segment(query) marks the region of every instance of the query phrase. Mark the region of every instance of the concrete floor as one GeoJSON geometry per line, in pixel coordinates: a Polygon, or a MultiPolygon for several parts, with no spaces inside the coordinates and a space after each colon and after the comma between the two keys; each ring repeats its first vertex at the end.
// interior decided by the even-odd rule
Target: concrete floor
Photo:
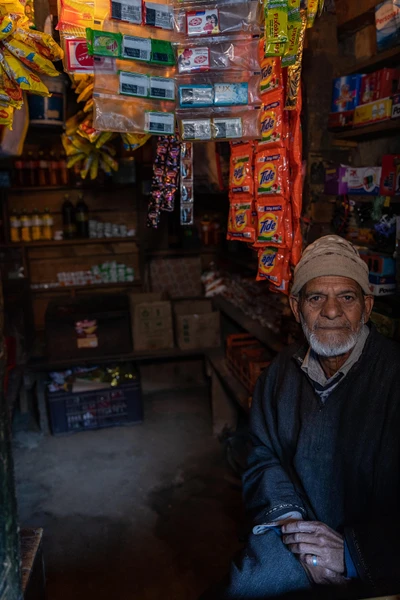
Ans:
{"type": "Polygon", "coordinates": [[[61,438],[18,435],[14,453],[20,521],[22,526],[44,526],[44,546],[49,600],[133,600],[195,600],[208,585],[222,576],[238,546],[237,527],[241,514],[240,490],[232,482],[223,455],[222,445],[212,437],[208,387],[198,385],[195,389],[152,393],[144,397],[145,421],[140,425],[81,433],[61,438]]]}

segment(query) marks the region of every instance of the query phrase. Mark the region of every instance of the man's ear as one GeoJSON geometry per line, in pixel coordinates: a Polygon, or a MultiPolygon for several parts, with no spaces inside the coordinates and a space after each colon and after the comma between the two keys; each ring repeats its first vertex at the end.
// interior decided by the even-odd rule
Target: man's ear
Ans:
{"type": "Polygon", "coordinates": [[[299,296],[295,296],[291,295],[289,298],[289,301],[291,309],[297,322],[297,323],[301,323],[300,318],[300,301],[299,296]]]}
{"type": "Polygon", "coordinates": [[[370,315],[372,311],[374,303],[374,296],[370,295],[364,297],[365,309],[365,323],[369,322],[370,315]]]}

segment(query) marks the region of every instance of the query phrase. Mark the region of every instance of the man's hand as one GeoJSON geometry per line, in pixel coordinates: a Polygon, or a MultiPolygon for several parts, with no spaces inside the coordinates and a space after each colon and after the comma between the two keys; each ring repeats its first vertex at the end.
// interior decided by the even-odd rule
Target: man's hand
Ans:
{"type": "Polygon", "coordinates": [[[344,541],[342,536],[324,524],[319,522],[309,522],[300,520],[282,526],[283,541],[293,553],[298,555],[301,562],[311,578],[317,584],[342,584],[346,582],[344,575],[345,571],[344,552],[344,541]],[[317,566],[313,565],[316,558],[317,566]]]}

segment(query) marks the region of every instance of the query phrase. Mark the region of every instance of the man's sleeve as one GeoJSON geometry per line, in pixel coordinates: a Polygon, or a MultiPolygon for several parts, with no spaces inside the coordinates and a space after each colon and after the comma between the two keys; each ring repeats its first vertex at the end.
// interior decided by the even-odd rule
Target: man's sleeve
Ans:
{"type": "Polygon", "coordinates": [[[277,520],[283,515],[292,511],[300,513],[302,517],[306,517],[305,507],[280,459],[281,451],[276,429],[276,418],[274,414],[272,399],[272,385],[274,377],[269,369],[267,374],[259,379],[255,389],[250,417],[250,440],[251,446],[246,471],[243,477],[243,492],[245,507],[253,525],[267,523],[277,520]]]}

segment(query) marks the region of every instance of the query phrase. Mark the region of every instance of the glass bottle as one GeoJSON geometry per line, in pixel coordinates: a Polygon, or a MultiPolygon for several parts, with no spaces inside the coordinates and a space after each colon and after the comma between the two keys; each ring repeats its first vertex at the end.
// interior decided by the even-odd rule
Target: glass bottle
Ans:
{"type": "Polygon", "coordinates": [[[55,186],[59,185],[59,163],[56,159],[54,151],[50,151],[49,162],[48,160],[49,166],[49,185],[51,186],[55,186]]]}
{"type": "Polygon", "coordinates": [[[69,185],[69,172],[67,166],[66,156],[64,152],[60,156],[58,163],[60,185],[65,186],[69,185]]]}
{"type": "Polygon", "coordinates": [[[45,240],[52,240],[53,238],[53,218],[50,212],[49,208],[45,208],[44,215],[43,213],[42,220],[42,239],[45,240]]]}
{"type": "Polygon", "coordinates": [[[32,241],[37,241],[41,240],[42,236],[42,219],[40,214],[39,213],[38,209],[34,209],[32,217],[32,222],[31,235],[32,241]]]}
{"type": "Polygon", "coordinates": [[[23,210],[21,216],[21,241],[25,242],[29,242],[32,241],[31,234],[31,219],[29,214],[27,210],[23,210]]]}
{"type": "Polygon", "coordinates": [[[49,185],[48,176],[48,162],[45,158],[44,152],[43,151],[39,151],[39,156],[37,174],[38,184],[41,188],[42,187],[49,185]]]}
{"type": "Polygon", "coordinates": [[[63,223],[64,239],[73,239],[76,235],[75,209],[74,206],[70,200],[68,193],[64,197],[64,201],[62,207],[62,215],[63,223]]]}
{"type": "Polygon", "coordinates": [[[89,238],[89,230],[88,207],[84,200],[83,194],[79,194],[78,199],[75,210],[76,226],[76,232],[78,237],[83,238],[89,238]]]}
{"type": "Polygon", "coordinates": [[[19,216],[19,215],[16,210],[13,210],[11,215],[10,218],[10,236],[11,242],[17,242],[21,241],[21,222],[19,216]]]}
{"type": "Polygon", "coordinates": [[[36,180],[37,180],[35,171],[37,170],[37,161],[35,161],[34,156],[32,151],[29,151],[27,157],[27,173],[28,175],[26,184],[30,186],[35,186],[36,184],[36,180]]]}

